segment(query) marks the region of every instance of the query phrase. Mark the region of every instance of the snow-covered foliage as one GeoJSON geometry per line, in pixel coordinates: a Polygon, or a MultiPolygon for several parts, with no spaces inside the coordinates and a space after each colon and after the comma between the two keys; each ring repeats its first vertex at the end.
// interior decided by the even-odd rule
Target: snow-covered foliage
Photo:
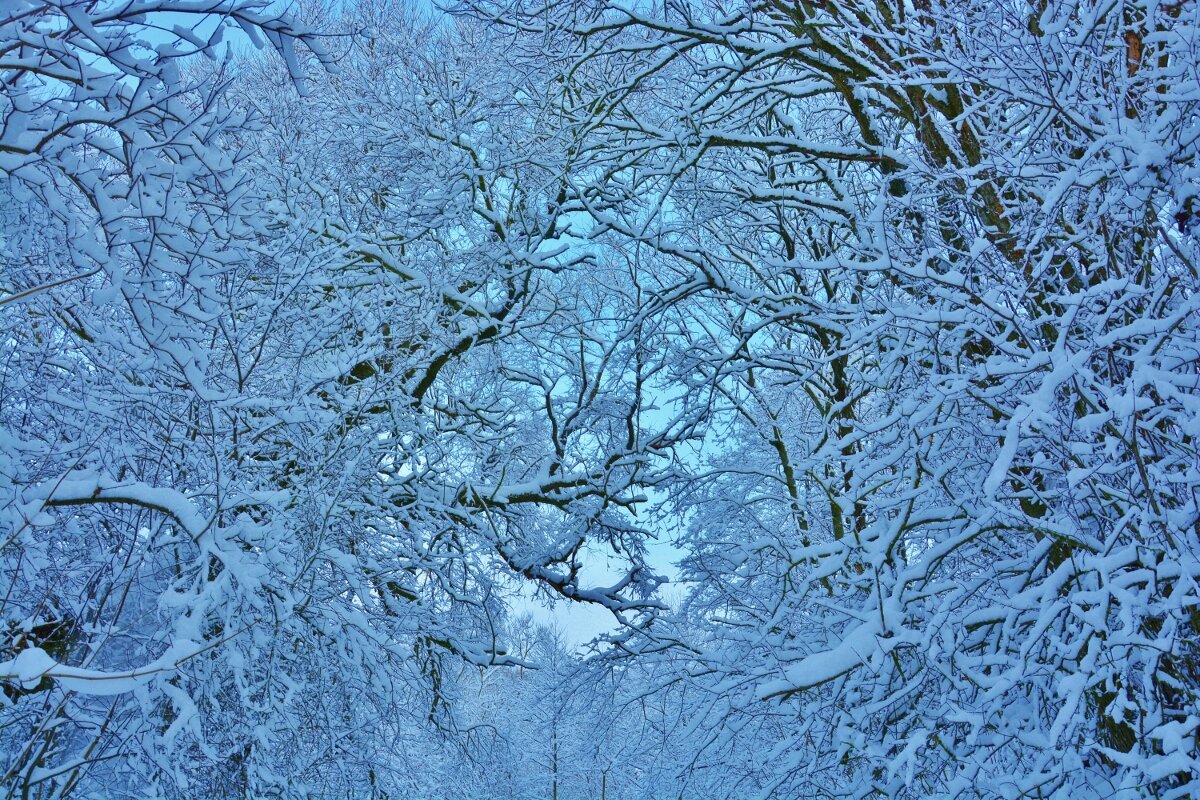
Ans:
{"type": "Polygon", "coordinates": [[[310,4],[285,17],[267,0],[9,0],[0,22],[0,787],[20,797],[766,798],[1193,797],[1200,793],[1200,11],[1196,0],[828,0],[465,2],[451,16],[388,0],[310,4]],[[615,627],[583,655],[513,608],[532,594],[608,609],[615,627]],[[668,591],[650,566],[666,551],[682,553],[668,591]]]}
{"type": "MultiPolygon", "coordinates": [[[[555,394],[562,373],[591,378],[573,341],[582,316],[555,287],[588,260],[555,244],[554,173],[532,156],[510,160],[506,139],[532,130],[536,103],[504,110],[498,82],[434,68],[402,25],[349,43],[314,37],[255,3],[37,3],[5,6],[4,224],[3,541],[4,784],[15,792],[56,796],[103,787],[104,796],[318,795],[364,784],[399,792],[409,758],[454,725],[444,658],[484,665],[508,663],[496,635],[508,576],[519,575],[636,618],[648,604],[635,529],[614,514],[629,493],[633,472],[620,458],[601,462],[571,437],[591,416],[597,395],[555,394]],[[242,75],[181,58],[198,51],[220,56],[220,35],[232,23],[278,46],[285,69],[250,64],[242,75]],[[607,588],[585,584],[578,575],[578,553],[588,540],[619,547],[631,562],[626,578],[607,588]]],[[[468,55],[472,41],[446,34],[440,44],[468,55]]]]}
{"type": "Polygon", "coordinates": [[[1196,714],[1200,650],[1198,467],[1200,302],[1193,204],[1197,138],[1197,4],[1145,2],[799,2],[745,4],[575,4],[486,10],[521,28],[571,36],[571,112],[587,132],[580,195],[604,230],[655,254],[653,297],[680,318],[665,368],[680,387],[678,423],[703,437],[696,456],[682,457],[665,493],[687,525],[683,576],[692,586],[674,636],[694,648],[677,668],[713,697],[695,741],[700,761],[734,759],[737,766],[713,783],[694,773],[699,796],[1193,796],[1200,785],[1196,714]]]}

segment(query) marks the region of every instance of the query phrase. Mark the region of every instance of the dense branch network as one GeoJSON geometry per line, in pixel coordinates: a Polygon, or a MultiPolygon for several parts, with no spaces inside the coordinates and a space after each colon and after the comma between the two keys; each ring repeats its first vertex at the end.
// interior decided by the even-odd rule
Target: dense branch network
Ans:
{"type": "Polygon", "coordinates": [[[1200,784],[1200,471],[1200,271],[1196,239],[1200,5],[1190,0],[607,2],[471,2],[425,15],[390,0],[305,4],[294,19],[261,0],[16,0],[0,11],[0,627],[0,785],[11,796],[734,798],[757,797],[1192,797],[1200,784]],[[584,656],[520,609],[542,600],[593,608],[609,625],[584,656]]]}

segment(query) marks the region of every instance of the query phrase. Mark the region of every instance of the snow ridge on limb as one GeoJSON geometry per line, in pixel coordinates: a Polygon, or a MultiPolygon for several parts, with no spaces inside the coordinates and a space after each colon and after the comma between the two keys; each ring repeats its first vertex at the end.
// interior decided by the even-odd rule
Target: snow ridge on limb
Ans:
{"type": "Polygon", "coordinates": [[[173,645],[160,657],[140,667],[123,671],[100,671],[70,666],[57,661],[41,648],[34,647],[23,649],[15,658],[0,663],[0,681],[14,682],[25,689],[33,689],[46,679],[54,681],[63,690],[98,696],[109,696],[133,691],[156,676],[176,670],[185,662],[213,645],[201,646],[194,642],[181,642],[173,645]]]}

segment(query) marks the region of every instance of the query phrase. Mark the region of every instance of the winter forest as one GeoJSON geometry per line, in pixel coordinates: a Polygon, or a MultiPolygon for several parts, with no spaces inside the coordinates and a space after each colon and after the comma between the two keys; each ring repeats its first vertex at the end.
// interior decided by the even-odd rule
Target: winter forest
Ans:
{"type": "Polygon", "coordinates": [[[518,800],[1087,799],[1200,797],[1200,0],[0,0],[0,796],[10,798],[518,800]]]}

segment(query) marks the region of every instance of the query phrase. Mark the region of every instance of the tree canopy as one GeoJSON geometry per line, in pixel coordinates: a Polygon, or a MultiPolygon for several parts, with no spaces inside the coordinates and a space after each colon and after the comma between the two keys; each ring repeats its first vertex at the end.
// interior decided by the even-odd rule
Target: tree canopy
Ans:
{"type": "Polygon", "coordinates": [[[8,797],[573,798],[1190,798],[1200,790],[1200,5],[1192,0],[665,0],[469,0],[433,10],[394,0],[306,3],[285,12],[266,0],[13,0],[0,11],[0,780],[8,797]],[[584,647],[529,612],[541,603],[602,608],[611,627],[584,647]]]}

